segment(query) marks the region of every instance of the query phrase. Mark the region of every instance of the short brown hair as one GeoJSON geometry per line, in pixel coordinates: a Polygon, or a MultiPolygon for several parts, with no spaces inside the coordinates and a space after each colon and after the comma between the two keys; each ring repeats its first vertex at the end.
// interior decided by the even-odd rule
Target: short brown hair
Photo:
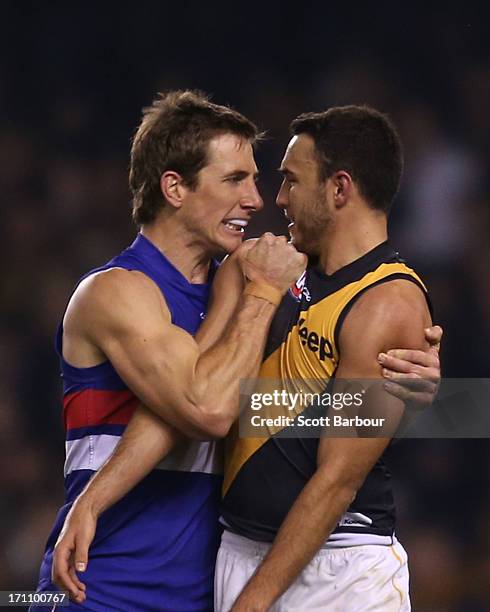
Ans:
{"type": "Polygon", "coordinates": [[[293,120],[290,127],[293,135],[305,133],[313,138],[319,161],[320,179],[325,180],[341,169],[350,174],[364,197],[371,206],[388,213],[399,187],[403,166],[403,155],[401,142],[395,127],[387,116],[369,106],[351,106],[334,107],[323,112],[302,114],[293,120]]]}
{"type": "Polygon", "coordinates": [[[134,137],[131,150],[129,184],[133,197],[132,218],[139,225],[152,222],[166,202],[159,186],[161,175],[168,170],[173,170],[181,175],[186,185],[193,189],[197,186],[198,173],[207,164],[207,150],[209,141],[216,136],[225,133],[231,133],[250,141],[253,145],[260,137],[258,128],[244,116],[231,108],[211,103],[206,95],[201,92],[185,90],[158,94],[151,106],[143,109],[143,117],[134,137]]]}

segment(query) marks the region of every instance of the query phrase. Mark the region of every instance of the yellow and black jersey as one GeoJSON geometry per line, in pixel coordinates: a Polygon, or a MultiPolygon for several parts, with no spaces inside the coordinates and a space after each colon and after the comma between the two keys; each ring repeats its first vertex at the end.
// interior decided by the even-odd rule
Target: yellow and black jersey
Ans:
{"type": "MultiPolygon", "coordinates": [[[[427,296],[426,288],[415,272],[406,264],[386,241],[357,260],[328,276],[314,266],[309,266],[303,276],[283,299],[272,323],[259,376],[259,384],[266,384],[268,379],[280,380],[283,388],[293,391],[322,392],[333,378],[339,361],[339,334],[344,320],[356,300],[367,290],[376,285],[396,279],[405,279],[417,284],[427,296]]],[[[240,438],[236,429],[231,432],[226,443],[224,493],[222,508],[222,522],[232,531],[257,541],[272,541],[291,506],[316,469],[318,438],[283,437],[277,435],[277,430],[271,430],[269,438],[240,438]]],[[[350,507],[329,539],[329,545],[345,545],[385,541],[389,543],[394,532],[395,516],[389,473],[381,457],[369,474],[350,507]]],[[[362,338],[358,348],[362,351],[362,338]]]]}

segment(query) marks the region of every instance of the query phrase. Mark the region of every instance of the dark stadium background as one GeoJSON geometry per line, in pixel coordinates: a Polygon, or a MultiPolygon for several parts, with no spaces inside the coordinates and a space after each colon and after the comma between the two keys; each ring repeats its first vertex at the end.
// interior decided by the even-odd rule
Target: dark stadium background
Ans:
{"type": "MultiPolygon", "coordinates": [[[[3,2],[0,6],[0,104],[1,264],[0,389],[0,589],[34,589],[43,547],[62,496],[63,439],[61,430],[58,367],[53,348],[53,332],[74,283],[83,272],[107,260],[131,241],[135,231],[130,222],[127,174],[129,142],[143,107],[160,89],[199,87],[213,94],[215,101],[234,105],[268,131],[270,138],[259,150],[260,184],[267,206],[249,232],[252,237],[267,228],[281,233],[286,227],[273,202],[279,179],[276,171],[286,139],[288,121],[301,111],[323,109],[330,105],[367,102],[391,114],[399,128],[407,151],[403,184],[390,221],[393,241],[423,275],[431,290],[437,321],[446,330],[441,357],[445,377],[489,377],[490,299],[490,218],[488,170],[490,135],[490,69],[488,23],[482,10],[467,2],[437,10],[414,3],[345,3],[279,2],[218,3],[181,1],[177,3],[35,3],[3,2]]],[[[487,440],[425,440],[400,443],[393,453],[399,520],[398,534],[409,552],[414,609],[419,612],[478,612],[490,609],[490,446],[487,440]]]]}

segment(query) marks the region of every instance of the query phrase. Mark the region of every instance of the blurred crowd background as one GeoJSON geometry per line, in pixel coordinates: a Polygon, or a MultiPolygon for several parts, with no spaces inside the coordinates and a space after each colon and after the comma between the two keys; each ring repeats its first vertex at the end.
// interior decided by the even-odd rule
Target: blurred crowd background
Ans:
{"type": "MultiPolygon", "coordinates": [[[[362,7],[308,2],[199,3],[182,0],[178,3],[19,3],[11,1],[1,3],[0,90],[1,277],[0,376],[0,590],[35,588],[41,555],[56,512],[62,501],[63,435],[60,414],[60,382],[53,340],[55,329],[74,284],[83,272],[108,260],[133,239],[127,178],[129,146],[142,109],[158,92],[172,88],[200,88],[212,94],[215,102],[232,104],[268,131],[269,139],[259,148],[260,187],[267,205],[248,232],[254,237],[266,229],[284,233],[285,221],[273,204],[280,179],[277,170],[288,135],[288,122],[299,113],[341,104],[368,103],[392,115],[405,145],[406,166],[403,183],[391,217],[392,242],[427,281],[435,307],[435,321],[443,326],[442,366],[445,377],[489,377],[490,301],[490,188],[488,170],[490,143],[490,69],[488,23],[478,6],[466,3],[439,11],[416,3],[363,3],[362,7]]],[[[490,609],[490,445],[488,440],[410,440],[395,445],[390,456],[397,484],[398,534],[410,554],[413,608],[419,612],[482,612],[490,609]]]]}

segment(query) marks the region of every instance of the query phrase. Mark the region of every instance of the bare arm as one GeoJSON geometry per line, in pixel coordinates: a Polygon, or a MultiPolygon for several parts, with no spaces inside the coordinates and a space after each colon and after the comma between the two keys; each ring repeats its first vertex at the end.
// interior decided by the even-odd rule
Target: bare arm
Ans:
{"type": "MultiPolygon", "coordinates": [[[[87,512],[96,518],[125,495],[161,461],[183,438],[182,434],[144,406],[140,405],[136,410],[112,456],[90,481],[75,503],[79,512],[87,512]]],[[[237,307],[245,282],[239,259],[242,254],[247,252],[252,246],[250,242],[239,248],[241,252],[228,257],[217,273],[214,283],[210,313],[197,332],[195,339],[200,350],[210,348],[219,338],[230,321],[237,307]]]]}
{"type": "MultiPolygon", "coordinates": [[[[144,404],[164,420],[187,435],[197,438],[224,437],[237,414],[239,379],[253,375],[258,371],[267,332],[276,308],[270,301],[254,295],[243,295],[234,313],[233,324],[228,324],[220,339],[203,352],[190,335],[170,322],[170,314],[158,289],[146,276],[138,272],[115,269],[89,278],[76,292],[65,317],[65,338],[69,344],[71,338],[77,346],[81,341],[97,349],[101,359],[108,358],[127,385],[144,404]]],[[[281,237],[277,238],[269,234],[262,237],[246,256],[252,280],[274,288],[281,296],[304,268],[306,259],[281,237]]]]}
{"type": "MultiPolygon", "coordinates": [[[[136,410],[111,458],[97,473],[91,480],[82,494],[84,504],[96,517],[124,496],[162,460],[183,438],[181,434],[141,404],[136,410]]],[[[245,279],[238,259],[254,245],[249,241],[224,262],[216,274],[212,291],[212,301],[208,315],[195,336],[196,342],[201,352],[209,348],[217,342],[231,320],[236,309],[245,284],[245,279]]]]}
{"type": "MultiPolygon", "coordinates": [[[[95,534],[98,516],[132,489],[182,438],[182,434],[159,418],[156,414],[141,405],[136,411],[113,455],[91,480],[77,499],[69,513],[55,548],[53,564],[53,580],[63,588],[69,590],[72,598],[81,604],[85,598],[85,586],[78,578],[74,570],[85,571],[88,561],[88,550],[95,534]]],[[[216,275],[210,312],[195,338],[199,351],[209,350],[220,338],[236,311],[245,280],[239,260],[248,253],[253,244],[249,242],[241,247],[238,253],[228,258],[216,275]]],[[[256,357],[258,363],[252,367],[258,368],[261,355],[261,349],[256,357]]],[[[270,309],[271,305],[259,299],[264,305],[270,309]]]]}
{"type": "Polygon", "coordinates": [[[222,336],[234,316],[247,282],[242,263],[247,254],[257,241],[257,239],[251,239],[246,241],[232,254],[226,257],[216,273],[213,283],[206,317],[196,334],[195,338],[201,353],[212,347],[222,336]]]}
{"type": "MultiPolygon", "coordinates": [[[[234,612],[266,610],[284,593],[324,543],[355,496],[367,475],[389,442],[389,437],[377,438],[325,438],[320,441],[317,470],[294,503],[283,524],[268,555],[233,607],[234,612]]],[[[358,379],[381,378],[377,357],[379,352],[385,352],[393,346],[405,346],[420,350],[425,347],[423,331],[430,321],[425,301],[419,289],[406,281],[395,281],[371,289],[362,296],[346,318],[340,337],[341,359],[337,373],[339,379],[358,379]],[[359,351],[359,337],[363,337],[363,350],[359,351]]],[[[403,402],[383,391],[383,407],[392,414],[390,422],[393,428],[403,413],[403,402]]],[[[374,405],[378,407],[380,391],[378,387],[374,405]]]]}

